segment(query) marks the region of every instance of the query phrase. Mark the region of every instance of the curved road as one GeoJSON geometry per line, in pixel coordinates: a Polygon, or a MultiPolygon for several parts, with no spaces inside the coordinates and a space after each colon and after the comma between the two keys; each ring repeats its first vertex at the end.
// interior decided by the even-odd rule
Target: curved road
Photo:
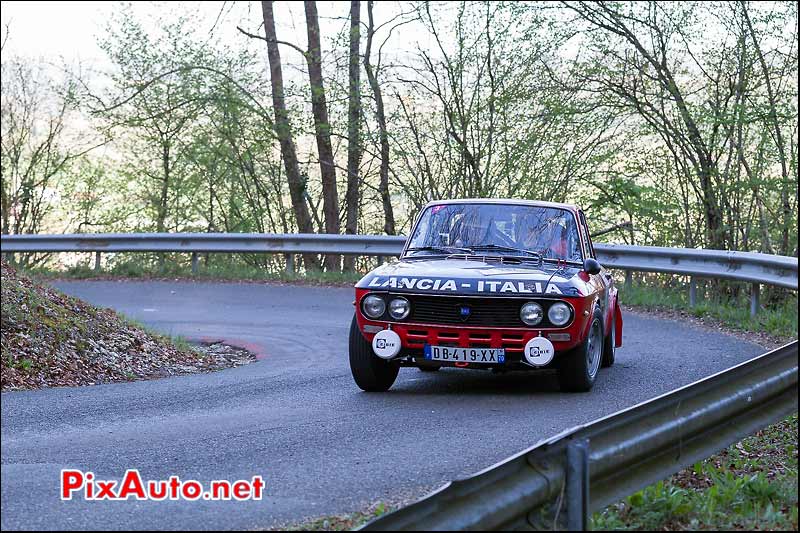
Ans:
{"type": "Polygon", "coordinates": [[[353,296],[351,288],[178,282],[94,282],[57,282],[58,288],[101,306],[110,306],[159,330],[192,338],[213,337],[251,345],[264,357],[253,364],[221,372],[130,383],[2,394],[2,529],[231,529],[261,528],[310,516],[352,511],[369,503],[419,496],[446,481],[475,472],[560,431],[613,412],[731,366],[763,352],[757,345],[679,323],[626,313],[624,343],[613,368],[602,371],[594,390],[586,394],[560,394],[552,377],[451,370],[430,374],[404,368],[391,392],[380,394],[362,393],[351,380],[346,351],[353,296]],[[144,479],[166,479],[172,475],[207,482],[214,479],[247,479],[260,473],[268,484],[261,502],[111,502],[59,501],[59,476],[61,468],[91,470],[99,479],[120,479],[127,468],[138,468],[144,479]]]}

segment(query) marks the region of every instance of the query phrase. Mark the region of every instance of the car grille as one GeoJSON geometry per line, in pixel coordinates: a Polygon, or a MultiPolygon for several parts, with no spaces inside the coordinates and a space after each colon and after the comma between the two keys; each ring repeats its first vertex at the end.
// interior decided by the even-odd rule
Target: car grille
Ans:
{"type": "MultiPolygon", "coordinates": [[[[402,294],[405,298],[409,299],[411,306],[411,315],[403,322],[411,322],[433,324],[472,326],[515,327],[526,327],[519,317],[520,308],[527,300],[502,298],[465,297],[429,296],[402,294]],[[469,315],[465,317],[459,312],[462,305],[469,308],[469,315]]],[[[546,318],[541,325],[546,327],[546,318]]]]}

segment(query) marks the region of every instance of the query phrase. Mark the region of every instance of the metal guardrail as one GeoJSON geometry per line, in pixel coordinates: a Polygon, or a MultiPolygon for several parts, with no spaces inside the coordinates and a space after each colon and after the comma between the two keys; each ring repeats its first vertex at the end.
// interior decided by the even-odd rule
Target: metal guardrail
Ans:
{"type": "Polygon", "coordinates": [[[452,482],[418,502],[374,520],[363,527],[363,531],[415,530],[505,530],[566,528],[572,530],[588,529],[590,514],[711,455],[746,436],[796,411],[798,404],[798,345],[796,341],[783,347],[697,382],[586,425],[574,428],[540,443],[471,477],[452,482]]]}
{"type": "MultiPolygon", "coordinates": [[[[308,253],[365,256],[399,256],[407,238],[400,236],[304,234],[206,233],[134,233],[124,234],[5,235],[0,238],[0,246],[5,253],[48,252],[95,252],[95,270],[100,270],[102,253],[119,252],[184,252],[192,254],[192,271],[197,272],[198,253],[280,253],[286,256],[287,270],[294,270],[294,254],[308,253]]],[[[630,271],[660,272],[691,276],[690,285],[690,305],[696,304],[696,277],[723,278],[751,283],[751,314],[755,314],[759,306],[760,283],[798,290],[798,258],[757,253],[619,245],[597,244],[595,248],[599,261],[607,267],[626,271],[626,284],[630,284],[630,271]]]]}
{"type": "Polygon", "coordinates": [[[669,273],[701,277],[729,279],[783,287],[798,290],[798,258],[748,252],[694,249],[597,244],[595,248],[600,262],[606,267],[627,270],[669,273]]]}
{"type": "Polygon", "coordinates": [[[399,255],[406,237],[369,235],[293,234],[233,233],[125,233],[119,234],[107,233],[103,234],[22,235],[3,235],[0,239],[3,252],[140,252],[251,253],[304,253],[350,255],[399,255]]]}

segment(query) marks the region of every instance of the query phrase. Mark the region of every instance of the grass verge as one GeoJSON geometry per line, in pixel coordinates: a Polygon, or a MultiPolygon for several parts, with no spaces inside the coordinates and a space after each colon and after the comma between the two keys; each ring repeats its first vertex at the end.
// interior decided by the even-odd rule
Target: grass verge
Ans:
{"type": "Polygon", "coordinates": [[[224,265],[220,264],[200,265],[196,274],[191,273],[191,267],[168,262],[161,268],[144,266],[140,264],[127,262],[115,264],[98,272],[84,264],[62,270],[39,268],[28,270],[30,275],[43,279],[175,279],[223,281],[285,282],[326,285],[352,285],[364,275],[359,272],[287,272],[283,270],[270,270],[263,268],[233,263],[224,265]]]}
{"type": "Polygon", "coordinates": [[[698,293],[698,303],[692,308],[689,304],[688,289],[634,285],[620,290],[620,300],[623,304],[650,310],[660,310],[681,311],[698,318],[713,318],[727,327],[738,330],[762,333],[783,338],[796,338],[798,330],[798,294],[787,291],[781,301],[762,306],[755,317],[750,317],[750,304],[747,295],[736,297],[715,296],[710,299],[701,299],[698,293]]]}
{"type": "Polygon", "coordinates": [[[388,505],[383,502],[376,502],[369,509],[341,515],[324,516],[296,524],[277,528],[274,530],[287,531],[349,531],[361,526],[372,520],[396,509],[398,507],[388,505]]]}
{"type": "Polygon", "coordinates": [[[656,531],[707,530],[798,530],[798,489],[797,485],[798,457],[798,418],[796,414],[781,422],[773,425],[715,455],[676,474],[667,480],[651,485],[592,517],[592,528],[598,530],[647,530],[656,531]]]}

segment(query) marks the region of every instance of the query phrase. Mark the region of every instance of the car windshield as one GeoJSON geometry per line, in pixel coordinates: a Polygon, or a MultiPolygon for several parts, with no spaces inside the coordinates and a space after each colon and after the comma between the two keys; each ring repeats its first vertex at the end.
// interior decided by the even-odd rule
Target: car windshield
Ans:
{"type": "Polygon", "coordinates": [[[411,256],[449,253],[482,253],[524,255],[528,252],[536,253],[547,259],[574,261],[582,261],[580,243],[574,217],[569,211],[563,209],[509,204],[495,204],[466,203],[433,205],[424,211],[411,238],[406,255],[411,256]]]}

